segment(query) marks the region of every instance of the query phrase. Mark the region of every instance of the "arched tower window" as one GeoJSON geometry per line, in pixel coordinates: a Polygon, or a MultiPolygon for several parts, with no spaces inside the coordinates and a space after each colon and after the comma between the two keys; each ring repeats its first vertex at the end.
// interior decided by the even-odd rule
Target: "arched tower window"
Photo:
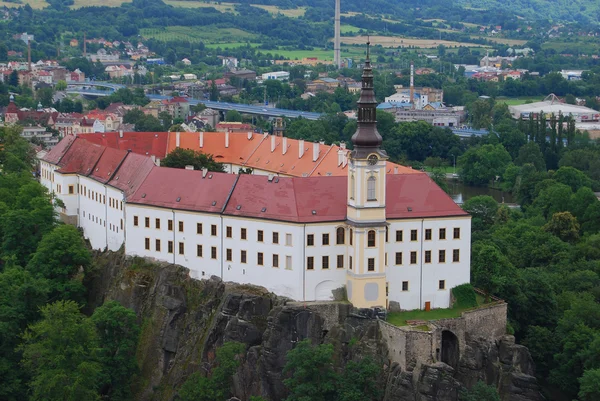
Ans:
{"type": "Polygon", "coordinates": [[[344,244],[345,242],[345,230],[343,227],[339,227],[336,231],[336,244],[339,245],[344,244]]]}
{"type": "Polygon", "coordinates": [[[376,245],[376,234],[375,230],[370,230],[368,233],[368,239],[367,237],[368,243],[368,247],[375,247],[376,245]]]}
{"type": "Polygon", "coordinates": [[[354,199],[355,189],[355,179],[354,175],[351,175],[350,184],[350,199],[354,199]]]}
{"type": "Polygon", "coordinates": [[[372,176],[368,178],[367,183],[367,200],[370,201],[376,200],[376,177],[372,176]]]}

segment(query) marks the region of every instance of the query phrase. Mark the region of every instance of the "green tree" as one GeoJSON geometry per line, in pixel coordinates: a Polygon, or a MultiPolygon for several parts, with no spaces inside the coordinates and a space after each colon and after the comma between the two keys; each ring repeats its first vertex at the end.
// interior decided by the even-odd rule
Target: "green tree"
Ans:
{"type": "Polygon", "coordinates": [[[512,270],[510,263],[506,257],[502,254],[498,248],[490,244],[474,244],[472,254],[472,262],[471,266],[472,272],[473,282],[475,286],[480,288],[486,293],[486,302],[489,302],[490,295],[497,294],[499,290],[505,281],[505,274],[512,270]]]}
{"type": "Polygon", "coordinates": [[[573,192],[577,192],[580,188],[585,187],[591,187],[591,179],[582,172],[572,167],[564,166],[559,168],[556,172],[553,177],[556,181],[566,185],[570,186],[573,192]]]}
{"type": "Polygon", "coordinates": [[[500,397],[497,390],[494,386],[488,385],[481,381],[478,381],[471,389],[460,391],[459,398],[460,401],[500,401],[500,397]]]}
{"type": "Polygon", "coordinates": [[[511,161],[511,157],[502,145],[488,145],[468,149],[463,155],[458,158],[458,163],[461,168],[461,178],[467,183],[473,185],[483,186],[501,177],[511,161]]]}
{"type": "Polygon", "coordinates": [[[566,211],[568,210],[571,197],[573,194],[571,188],[568,186],[563,184],[557,183],[546,188],[540,191],[539,194],[533,203],[533,207],[538,208],[542,213],[545,218],[549,218],[555,213],[566,211]]]}
{"type": "Polygon", "coordinates": [[[138,370],[135,354],[140,331],[135,312],[130,309],[123,307],[118,301],[108,301],[94,311],[91,320],[95,325],[99,339],[100,347],[98,359],[102,366],[103,376],[101,391],[102,396],[114,401],[131,399],[131,390],[130,385],[138,370]]]}
{"type": "Polygon", "coordinates": [[[340,377],[338,384],[338,391],[336,401],[376,401],[381,399],[382,393],[382,384],[378,382],[377,378],[381,377],[382,371],[372,360],[367,358],[361,361],[349,361],[346,365],[343,372],[340,377]]]}
{"type": "Polygon", "coordinates": [[[20,356],[15,350],[20,341],[20,335],[26,328],[29,323],[38,319],[40,314],[40,308],[47,301],[48,286],[46,280],[33,277],[30,273],[18,266],[6,266],[4,270],[0,275],[0,399],[11,400],[26,399],[26,390],[22,384],[26,381],[24,371],[19,368],[20,356]]]}
{"type": "Polygon", "coordinates": [[[446,179],[446,175],[443,169],[434,169],[431,174],[430,177],[444,192],[449,193],[449,188],[446,179]]]}
{"type": "Polygon", "coordinates": [[[544,230],[549,232],[566,242],[574,243],[578,241],[579,237],[579,230],[580,228],[576,218],[570,212],[560,212],[553,214],[550,220],[543,228],[544,230]]]}
{"type": "Polygon", "coordinates": [[[67,89],[67,82],[63,80],[60,80],[56,83],[55,88],[58,91],[63,91],[67,89]]]}
{"type": "Polygon", "coordinates": [[[284,374],[292,375],[283,381],[290,393],[285,401],[325,401],[334,399],[336,392],[336,384],[338,377],[333,367],[332,359],[333,357],[333,346],[330,344],[321,344],[317,346],[312,346],[309,339],[298,342],[296,347],[288,352],[286,364],[284,368],[284,374]]]}
{"type": "Polygon", "coordinates": [[[225,121],[228,122],[241,122],[242,120],[242,115],[236,110],[228,110],[225,116],[225,121]]]}
{"type": "Polygon", "coordinates": [[[525,164],[531,164],[535,167],[538,172],[546,171],[546,164],[542,153],[538,144],[534,142],[528,142],[519,149],[518,156],[515,160],[515,164],[519,166],[523,166],[525,164]]]}
{"type": "Polygon", "coordinates": [[[217,349],[215,362],[216,366],[212,369],[212,373],[210,377],[204,377],[198,372],[191,375],[182,386],[178,393],[181,401],[211,401],[228,399],[231,394],[232,378],[240,364],[240,357],[245,350],[245,345],[237,342],[227,342],[221,347],[217,349]]]}
{"type": "Polygon", "coordinates": [[[581,378],[579,378],[580,388],[578,395],[581,401],[596,401],[600,399],[600,368],[594,369],[586,370],[581,378]]]}
{"type": "Polygon", "coordinates": [[[222,164],[215,161],[212,155],[206,154],[196,151],[190,149],[176,148],[161,161],[161,166],[184,169],[187,166],[193,166],[195,170],[202,170],[204,167],[211,171],[215,171],[220,172],[224,171],[222,164]]]}
{"type": "Polygon", "coordinates": [[[64,401],[99,400],[98,388],[102,367],[97,358],[98,350],[98,340],[95,328],[90,320],[80,313],[78,304],[71,301],[58,301],[41,308],[42,319],[37,323],[29,327],[23,336],[23,344],[19,347],[23,354],[23,365],[30,373],[32,378],[29,384],[31,395],[30,399],[34,401],[64,401]]]}
{"type": "Polygon", "coordinates": [[[60,225],[44,236],[40,242],[27,267],[34,275],[47,279],[50,286],[50,294],[51,298],[84,300],[85,291],[81,277],[77,277],[80,271],[86,271],[91,263],[91,255],[76,227],[68,225],[60,225]]]}
{"type": "Polygon", "coordinates": [[[498,211],[498,202],[490,196],[485,195],[483,196],[476,196],[466,201],[462,206],[463,209],[472,215],[473,220],[472,225],[474,230],[481,230],[486,229],[492,226],[498,211]]]}

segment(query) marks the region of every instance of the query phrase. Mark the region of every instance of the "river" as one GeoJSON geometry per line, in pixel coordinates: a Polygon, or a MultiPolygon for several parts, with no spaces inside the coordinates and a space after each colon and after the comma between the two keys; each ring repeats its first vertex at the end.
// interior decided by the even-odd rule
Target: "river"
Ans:
{"type": "Polygon", "coordinates": [[[473,197],[481,195],[488,195],[493,197],[498,203],[514,203],[513,195],[510,193],[504,192],[498,189],[494,189],[486,187],[479,187],[466,185],[458,180],[446,180],[452,197],[457,204],[461,204],[473,197]]]}

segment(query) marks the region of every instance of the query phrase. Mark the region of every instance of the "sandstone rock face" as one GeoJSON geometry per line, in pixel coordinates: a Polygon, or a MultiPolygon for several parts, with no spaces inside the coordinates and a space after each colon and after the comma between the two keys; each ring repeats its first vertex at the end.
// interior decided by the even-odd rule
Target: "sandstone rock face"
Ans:
{"type": "Polygon", "coordinates": [[[90,310],[110,299],[117,300],[137,313],[142,330],[137,356],[141,373],[135,385],[136,399],[142,401],[169,401],[177,399],[177,390],[190,374],[198,371],[207,375],[215,358],[215,350],[226,341],[238,341],[247,345],[247,351],[234,378],[232,400],[248,401],[252,395],[259,395],[270,401],[284,400],[287,394],[282,380],[286,354],[298,342],[308,338],[315,343],[331,343],[335,350],[336,364],[344,365],[347,361],[369,356],[382,366],[384,373],[380,385],[385,388],[384,401],[455,401],[462,388],[471,386],[479,380],[496,385],[505,401],[542,400],[534,375],[534,367],[527,348],[515,344],[512,336],[503,337],[492,343],[484,339],[468,338],[456,370],[443,362],[412,365],[405,372],[396,364],[388,365],[388,345],[374,316],[354,310],[346,303],[311,304],[307,306],[274,296],[262,288],[221,282],[217,277],[202,281],[190,279],[187,270],[178,266],[152,264],[141,259],[126,259],[119,252],[97,255],[97,271],[87,284],[90,291],[89,306],[90,310]]]}

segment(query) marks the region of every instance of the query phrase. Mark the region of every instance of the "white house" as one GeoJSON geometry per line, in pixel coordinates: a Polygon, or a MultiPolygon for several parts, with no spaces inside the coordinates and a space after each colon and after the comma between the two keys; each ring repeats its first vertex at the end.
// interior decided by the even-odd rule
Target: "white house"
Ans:
{"type": "Polygon", "coordinates": [[[262,80],[278,80],[282,81],[289,80],[290,76],[289,72],[285,71],[277,71],[275,72],[271,72],[262,74],[261,76],[262,80]]]}

